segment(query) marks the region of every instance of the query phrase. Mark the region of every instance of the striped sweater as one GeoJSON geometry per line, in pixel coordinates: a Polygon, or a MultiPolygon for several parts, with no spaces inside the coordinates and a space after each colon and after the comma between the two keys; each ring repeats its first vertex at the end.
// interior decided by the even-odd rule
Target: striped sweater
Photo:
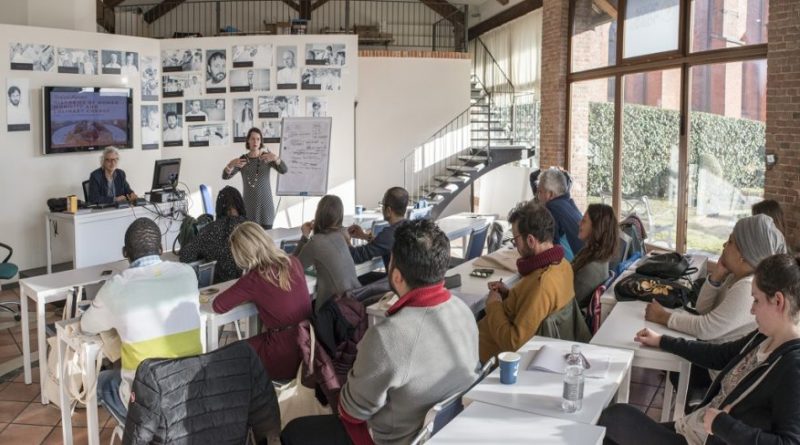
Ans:
{"type": "Polygon", "coordinates": [[[173,262],[151,261],[136,268],[137,264],[108,280],[100,290],[81,320],[81,329],[88,333],[97,333],[114,328],[118,331],[122,345],[122,381],[119,391],[121,400],[127,407],[132,383],[139,363],[148,358],[175,358],[201,354],[199,302],[199,294],[196,275],[190,266],[173,262]]]}

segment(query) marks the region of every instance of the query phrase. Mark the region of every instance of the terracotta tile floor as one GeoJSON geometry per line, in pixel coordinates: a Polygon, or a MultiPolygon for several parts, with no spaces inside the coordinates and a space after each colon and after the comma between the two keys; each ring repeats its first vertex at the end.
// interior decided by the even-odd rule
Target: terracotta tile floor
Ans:
{"type": "MultiPolygon", "coordinates": [[[[0,377],[0,444],[26,445],[55,444],[62,444],[62,429],[60,425],[60,411],[53,404],[42,406],[39,399],[38,367],[33,369],[33,384],[25,386],[21,368],[0,377]]],[[[664,374],[656,371],[633,368],[630,402],[655,420],[660,420],[664,386],[664,374]]],[[[7,361],[21,356],[21,329],[18,322],[15,326],[0,330],[0,365],[7,361]]],[[[73,428],[73,440],[75,444],[87,444],[87,435],[85,411],[77,408],[72,418],[73,428]]],[[[116,423],[102,406],[98,415],[101,428],[100,444],[109,443],[113,429],[116,423]]],[[[0,301],[18,300],[18,290],[7,290],[0,292],[0,301]]],[[[10,318],[1,318],[0,325],[14,320],[10,318]]],[[[32,345],[35,349],[35,336],[32,335],[32,345]]],[[[56,308],[48,308],[52,315],[56,308]]],[[[48,317],[55,319],[55,314],[48,317]]]]}

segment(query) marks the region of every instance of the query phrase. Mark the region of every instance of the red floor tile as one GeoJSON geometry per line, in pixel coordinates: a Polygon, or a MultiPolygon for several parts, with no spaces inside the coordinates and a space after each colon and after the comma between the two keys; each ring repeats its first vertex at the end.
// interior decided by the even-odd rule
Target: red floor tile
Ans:
{"type": "Polygon", "coordinates": [[[48,436],[54,427],[9,424],[0,434],[0,443],[18,445],[38,445],[42,443],[44,439],[48,436]]]}

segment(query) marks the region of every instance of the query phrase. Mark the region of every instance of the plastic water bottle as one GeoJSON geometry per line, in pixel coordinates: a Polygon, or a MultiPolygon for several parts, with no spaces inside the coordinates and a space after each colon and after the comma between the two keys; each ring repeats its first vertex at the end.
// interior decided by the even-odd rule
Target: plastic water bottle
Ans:
{"type": "Polygon", "coordinates": [[[581,409],[584,389],[584,367],[579,345],[573,345],[571,352],[568,357],[564,375],[562,410],[568,413],[572,413],[581,409]]]}

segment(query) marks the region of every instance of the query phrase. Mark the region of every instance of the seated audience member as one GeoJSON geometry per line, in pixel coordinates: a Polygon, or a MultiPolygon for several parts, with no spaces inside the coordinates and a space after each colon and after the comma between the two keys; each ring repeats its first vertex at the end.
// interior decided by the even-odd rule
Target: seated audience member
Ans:
{"type": "Polygon", "coordinates": [[[564,247],[566,260],[571,261],[576,253],[583,248],[583,242],[578,235],[580,221],[582,217],[581,213],[569,194],[567,178],[564,172],[554,168],[541,171],[536,196],[539,203],[545,206],[552,215],[555,223],[554,232],[554,242],[564,247]]]}
{"type": "Polygon", "coordinates": [[[191,262],[199,260],[210,261],[217,261],[214,272],[214,283],[219,283],[231,280],[241,276],[241,270],[234,261],[229,244],[229,238],[236,226],[247,221],[243,200],[239,190],[226,185],[218,194],[215,207],[216,219],[203,228],[194,239],[180,249],[179,255],[181,262],[191,262]]]}
{"type": "Polygon", "coordinates": [[[617,246],[619,230],[613,208],[604,204],[590,204],[580,222],[578,237],[584,242],[584,246],[577,254],[572,262],[572,266],[574,277],[575,296],[579,305],[582,309],[588,306],[595,289],[609,277],[609,260],[613,255],[617,246]]]}
{"type": "MultiPolygon", "coordinates": [[[[382,202],[382,213],[389,226],[384,228],[377,236],[365,233],[361,227],[355,224],[351,225],[347,231],[350,237],[369,241],[364,245],[356,247],[350,246],[350,252],[355,264],[359,264],[380,256],[383,260],[384,264],[388,269],[390,255],[394,241],[394,233],[399,224],[404,221],[409,199],[408,192],[400,187],[392,187],[385,192],[382,202]]],[[[367,284],[384,276],[383,274],[371,273],[362,278],[362,284],[367,284]]]]}
{"type": "Polygon", "coordinates": [[[136,200],[137,196],[133,191],[127,181],[125,172],[117,167],[120,158],[119,151],[113,145],[105,148],[101,157],[101,167],[93,171],[90,175],[88,200],[90,204],[102,204],[132,200],[136,200]]]}
{"type": "Polygon", "coordinates": [[[196,275],[189,265],[161,260],[161,232],[157,224],[147,218],[138,218],[126,229],[123,252],[131,267],[106,281],[81,319],[81,330],[93,334],[116,328],[121,340],[122,348],[121,369],[103,371],[98,375],[97,386],[98,400],[120,420],[126,418],[131,386],[138,364],[148,358],[176,358],[194,355],[202,353],[199,308],[199,294],[196,275]]]}
{"type": "Polygon", "coordinates": [[[418,220],[402,224],[396,229],[388,275],[391,284],[400,298],[387,312],[387,319],[369,328],[359,345],[356,361],[340,394],[339,415],[303,417],[290,422],[283,431],[282,440],[283,445],[350,444],[396,444],[408,444],[421,428],[427,411],[435,404],[467,389],[478,378],[477,333],[473,315],[467,306],[442,286],[450,255],[449,242],[444,233],[432,221],[418,220]]]}
{"type": "Polygon", "coordinates": [[[720,344],[662,336],[646,328],[637,333],[635,340],[645,346],[656,347],[684,358],[699,366],[720,371],[698,409],[672,423],[659,424],[631,405],[619,404],[607,408],[600,417],[599,424],[606,427],[605,443],[622,445],[631,444],[728,444],[735,445],[800,443],[800,402],[800,281],[800,259],[784,254],[767,257],[757,267],[753,281],[751,313],[756,317],[757,330],[736,341],[720,344]]]}
{"type": "Polygon", "coordinates": [[[480,358],[483,363],[502,351],[516,351],[534,336],[544,318],[568,305],[574,297],[572,266],[565,260],[563,246],[553,244],[554,224],[553,218],[544,206],[531,201],[519,205],[511,211],[508,220],[512,225],[513,243],[521,256],[516,265],[521,278],[510,291],[502,282],[489,282],[490,292],[486,300],[485,317],[478,322],[480,344],[480,358]]]}
{"type": "Polygon", "coordinates": [[[355,265],[349,251],[345,233],[342,228],[343,214],[343,205],[341,199],[334,195],[326,195],[319,202],[313,221],[304,223],[301,228],[302,232],[302,237],[294,253],[300,260],[304,267],[314,266],[317,278],[315,306],[319,310],[332,296],[340,294],[360,286],[355,270],[355,265]]]}
{"type": "Polygon", "coordinates": [[[770,216],[773,220],[777,229],[786,237],[785,226],[786,228],[784,213],[779,203],[775,200],[767,199],[757,203],[752,206],[752,215],[764,214],[770,216]]]}
{"type": "Polygon", "coordinates": [[[724,248],[716,267],[701,288],[695,307],[699,315],[683,311],[670,312],[654,301],[648,304],[644,317],[649,321],[665,325],[672,329],[689,334],[699,339],[719,343],[736,340],[754,329],[755,319],[748,309],[752,301],[751,288],[754,270],[763,259],[775,254],[786,253],[784,238],[770,217],[763,215],[757,215],[738,220],[724,248]]]}
{"type": "Polygon", "coordinates": [[[224,313],[245,302],[251,302],[257,307],[264,332],[247,340],[259,355],[268,374],[275,380],[283,380],[295,378],[302,357],[297,341],[298,323],[311,317],[311,301],[302,265],[296,257],[290,256],[277,247],[261,226],[252,222],[245,222],[236,227],[230,237],[231,250],[236,266],[247,271],[235,284],[214,299],[213,310],[217,313],[224,313]]]}

